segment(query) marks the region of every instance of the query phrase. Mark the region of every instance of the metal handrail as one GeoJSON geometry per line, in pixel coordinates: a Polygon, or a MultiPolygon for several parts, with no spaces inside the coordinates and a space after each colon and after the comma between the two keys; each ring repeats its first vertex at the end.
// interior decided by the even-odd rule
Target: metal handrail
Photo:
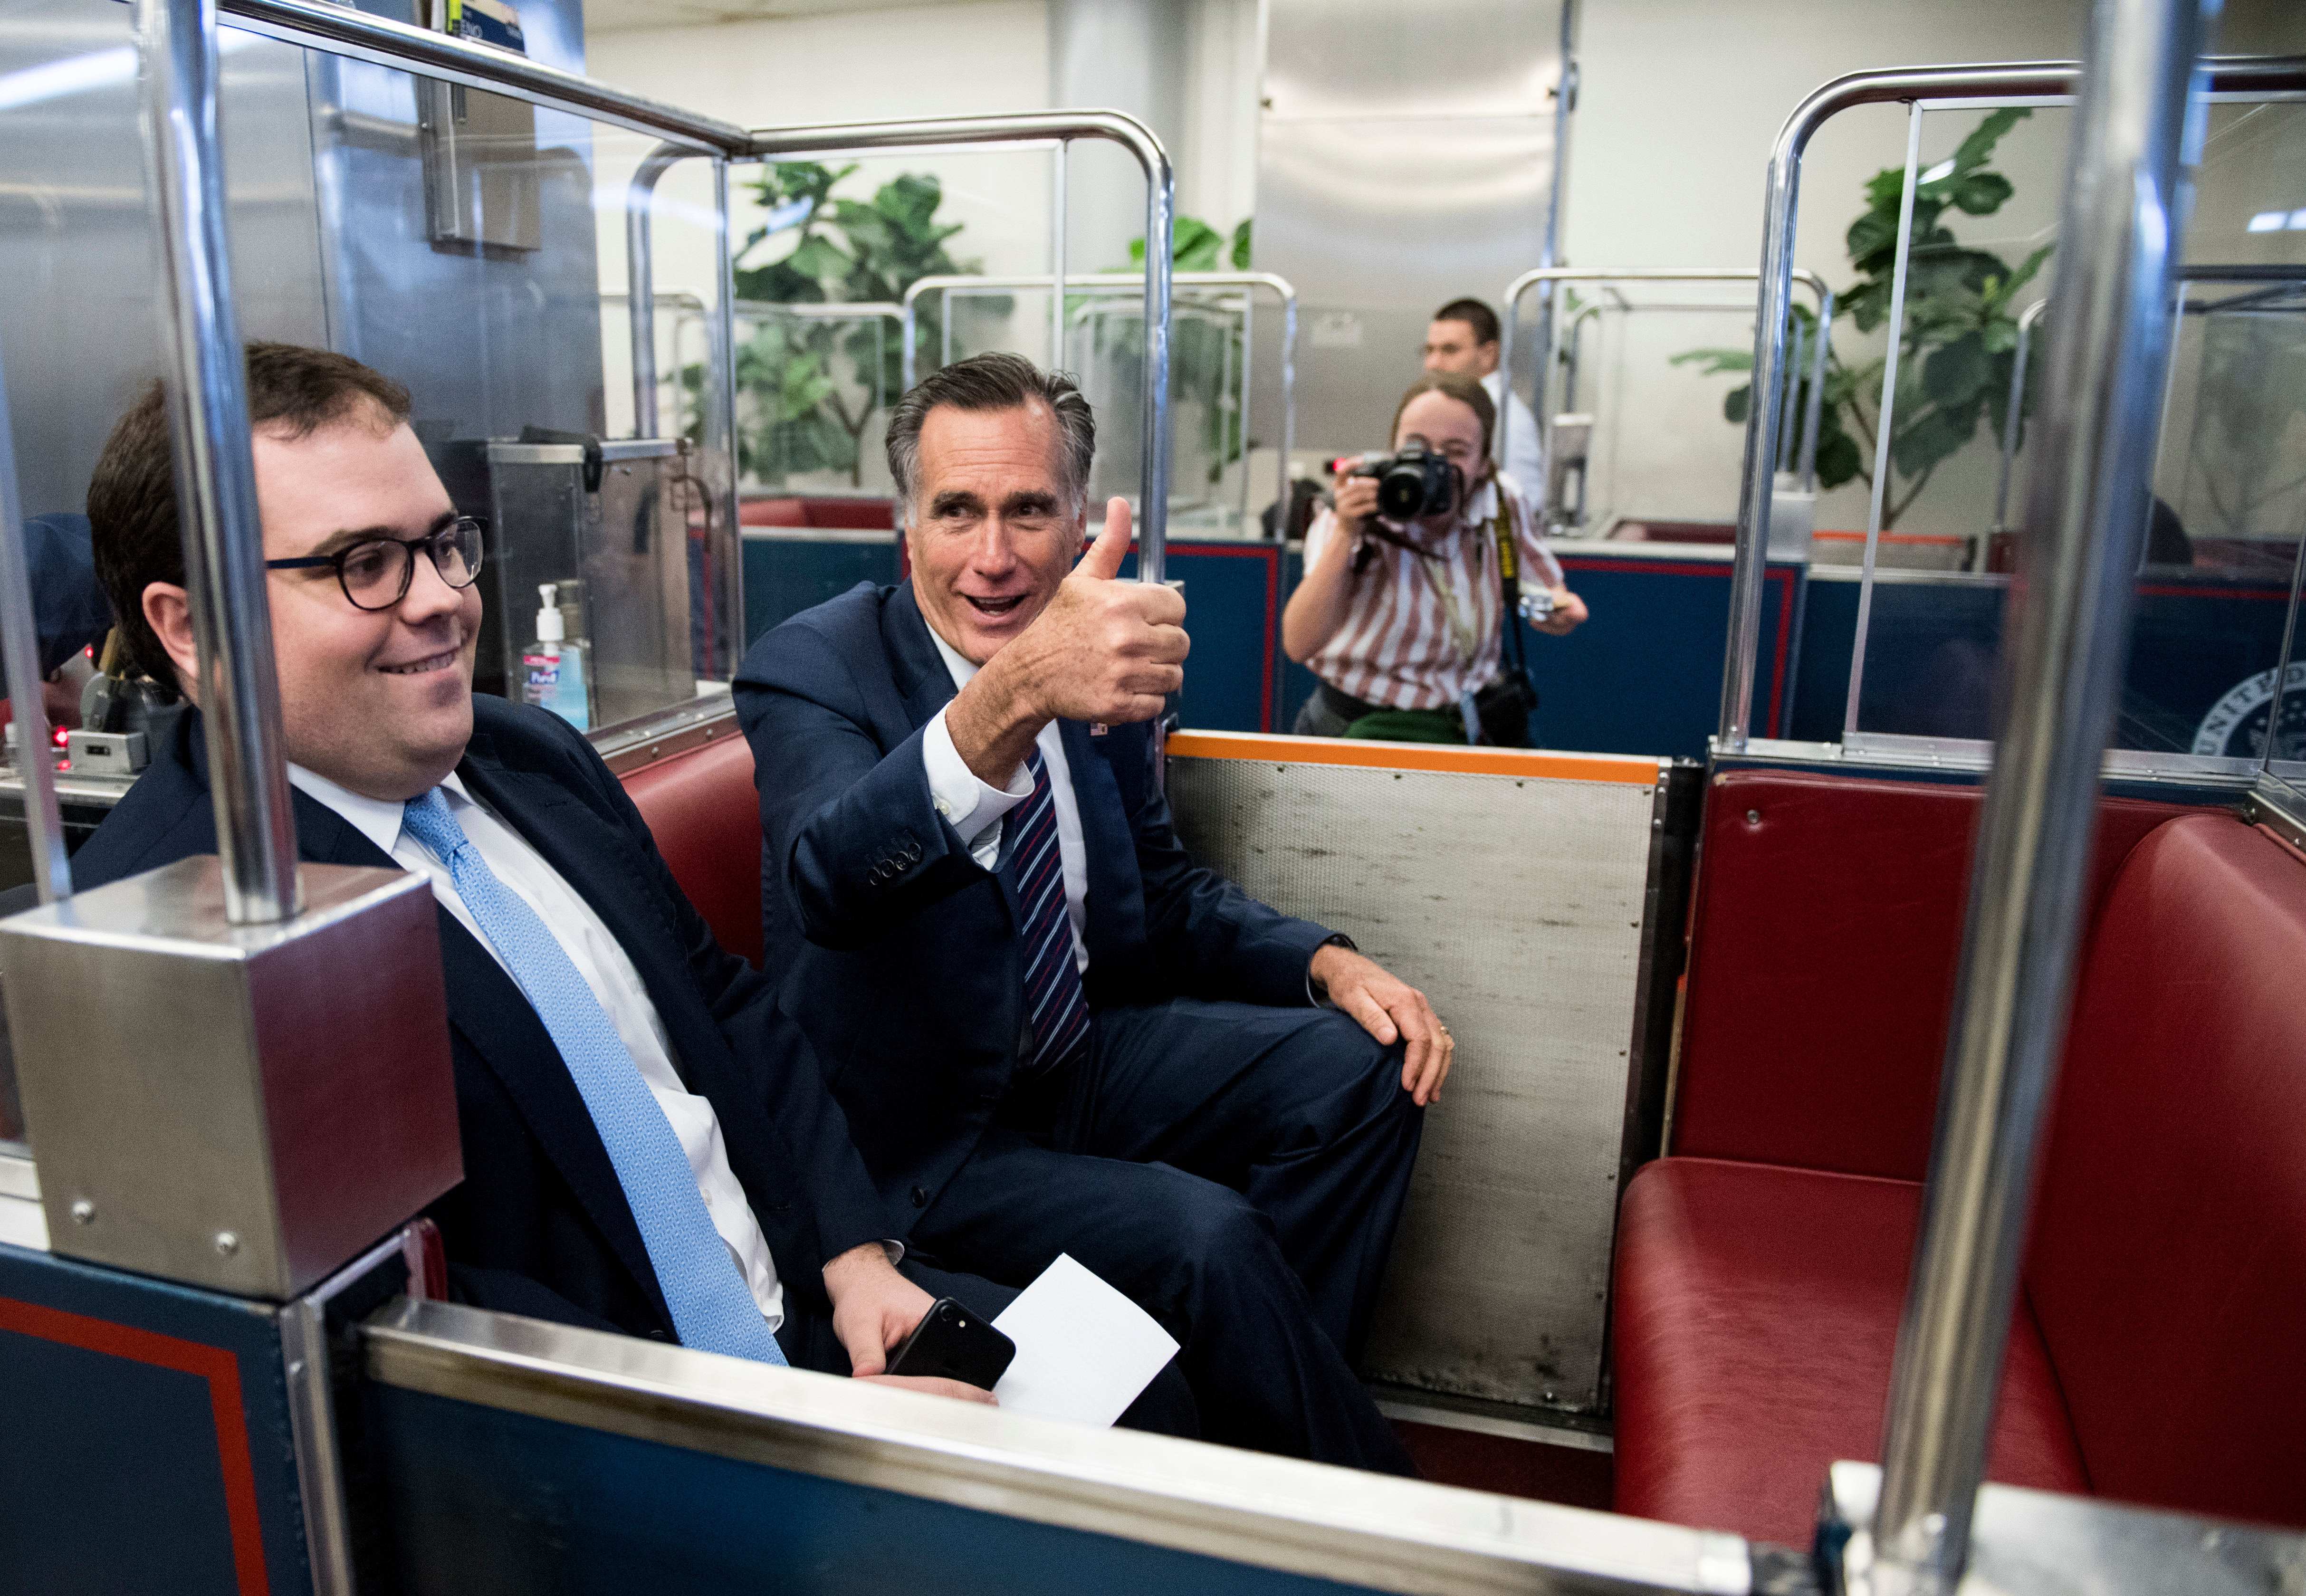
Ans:
{"type": "Polygon", "coordinates": [[[740,155],[749,147],[747,129],[531,60],[517,54],[342,6],[302,0],[217,0],[217,10],[233,18],[233,26],[282,40],[476,88],[686,143],[695,151],[740,155]]]}
{"type": "MultiPolygon", "coordinates": [[[[1801,167],[1807,144],[1820,125],[1842,111],[1866,105],[1941,99],[2060,99],[2071,97],[2080,69],[2071,61],[1931,66],[1853,74],[1823,83],[1796,107],[1778,136],[1769,162],[1753,375],[1756,391],[1767,391],[1781,379],[1801,167]]],[[[1749,414],[1734,558],[1717,750],[1729,755],[1747,750],[1759,647],[1762,586],[1777,438],[1772,409],[1758,405],[1749,414]]],[[[2212,58],[2203,64],[2208,93],[2287,93],[2306,90],[2306,59],[2212,58]]]]}
{"type": "MultiPolygon", "coordinates": [[[[1295,346],[1298,326],[1298,294],[1292,282],[1276,273],[1253,271],[1172,272],[1174,288],[1239,287],[1252,294],[1260,286],[1273,292],[1282,305],[1284,320],[1281,349],[1281,419],[1276,537],[1285,539],[1292,483],[1290,462],[1294,441],[1295,346]]],[[[917,300],[924,294],[963,287],[1006,288],[1055,287],[1055,275],[971,276],[953,274],[921,277],[907,288],[902,303],[901,354],[905,384],[909,389],[916,379],[917,300]]],[[[1064,277],[1065,291],[1122,292],[1142,282],[1142,273],[1102,273],[1064,277]]]]}
{"type": "MultiPolygon", "coordinates": [[[[1507,374],[1503,388],[1510,398],[1513,344],[1518,302],[1533,286],[1561,282],[1747,282],[1760,277],[1759,268],[1540,268],[1523,273],[1507,286],[1500,325],[1499,371],[1507,374]]],[[[1806,482],[1814,476],[1816,428],[1822,416],[1819,403],[1835,304],[1835,294],[1819,276],[1804,269],[1792,269],[1791,279],[1809,288],[1818,301],[1818,337],[1806,414],[1807,433],[1801,453],[1801,467],[1806,482]]],[[[1540,342],[1537,397],[1541,409],[1551,409],[1545,402],[1553,346],[1550,312],[1540,342]]],[[[1757,407],[1777,411],[1777,401],[1762,405],[1759,396],[1775,394],[1783,382],[1781,372],[1764,388],[1756,370],[1752,390],[1757,407]]],[[[1492,457],[1501,468],[1506,459],[1503,408],[1492,440],[1492,457]]],[[[1543,442],[1550,458],[1553,425],[1550,414],[1538,418],[1543,442]]]]}
{"type": "MultiPolygon", "coordinates": [[[[227,918],[238,925],[285,919],[299,909],[295,830],[290,799],[246,400],[244,359],[232,294],[226,192],[217,114],[218,73],[215,0],[138,0],[135,19],[141,90],[141,119],[151,209],[164,267],[157,307],[185,563],[185,586],[198,650],[198,682],[227,918]]],[[[45,748],[26,749],[35,769],[46,761],[45,748]]]]}
{"type": "Polygon", "coordinates": [[[1137,158],[1147,182],[1146,246],[1149,269],[1143,273],[1145,358],[1142,431],[1142,489],[1137,526],[1140,580],[1157,584],[1166,578],[1166,485],[1170,478],[1171,437],[1168,385],[1174,211],[1174,173],[1168,156],[1157,137],[1140,123],[1118,112],[1062,110],[997,116],[754,129],[745,153],[747,158],[774,158],[790,155],[862,152],[959,145],[1018,143],[1098,139],[1119,143],[1137,158]]]}
{"type": "Polygon", "coordinates": [[[1973,857],[1967,927],[1923,1216],[1893,1366],[1879,1506],[1849,1549],[1845,1585],[1883,1596],[1946,1596],[1961,1579],[1991,1434],[2042,1130],[2068,1017],[2100,774],[2127,649],[2134,575],[2142,549],[2171,339],[2170,304],[2185,205],[2181,156],[2201,18],[2197,0],[2100,0],[2094,10],[2062,219],[2037,469],[2029,474],[2026,578],[2011,585],[2001,698],[2009,707],[1973,857]]]}

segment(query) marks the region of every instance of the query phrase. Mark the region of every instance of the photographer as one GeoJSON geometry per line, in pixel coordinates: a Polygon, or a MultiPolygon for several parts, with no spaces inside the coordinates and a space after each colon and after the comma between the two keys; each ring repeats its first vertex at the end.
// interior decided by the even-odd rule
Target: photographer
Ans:
{"type": "Polygon", "coordinates": [[[1499,546],[1509,535],[1519,599],[1538,630],[1563,636],[1588,618],[1536,531],[1532,506],[1511,477],[1496,474],[1490,457],[1496,408],[1476,378],[1431,371],[1409,388],[1393,420],[1394,459],[1370,461],[1342,481],[1306,535],[1304,576],[1283,616],[1283,648],[1320,680],[1293,729],[1299,734],[1525,747],[1533,694],[1504,650],[1506,593],[1499,546]]]}

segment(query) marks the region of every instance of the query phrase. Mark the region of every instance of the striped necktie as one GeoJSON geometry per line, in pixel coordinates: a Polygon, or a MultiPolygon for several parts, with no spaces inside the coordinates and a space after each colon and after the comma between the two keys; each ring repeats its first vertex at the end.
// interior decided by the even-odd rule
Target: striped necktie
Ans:
{"type": "Polygon", "coordinates": [[[1031,795],[1013,815],[1015,841],[1009,861],[1022,911],[1022,934],[1027,954],[1023,972],[1024,1004],[1033,1044],[1032,1059],[1019,1079],[1037,1077],[1066,1063],[1084,1046],[1089,1034],[1089,1016],[1075,955],[1050,778],[1038,746],[1029,749],[1026,763],[1033,781],[1031,795]]]}
{"type": "Polygon", "coordinates": [[[448,867],[457,893],[534,1005],[580,1092],[629,1206],[683,1345],[778,1364],[787,1361],[725,1243],[713,1225],[686,1152],[604,1009],[561,943],[529,904],[499,880],[451,811],[439,788],[405,805],[404,823],[409,833],[448,867]]]}

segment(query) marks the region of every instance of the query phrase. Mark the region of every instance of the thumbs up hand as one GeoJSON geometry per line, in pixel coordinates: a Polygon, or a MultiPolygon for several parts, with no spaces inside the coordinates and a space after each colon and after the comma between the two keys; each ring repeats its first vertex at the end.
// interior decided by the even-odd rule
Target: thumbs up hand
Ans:
{"type": "Polygon", "coordinates": [[[1153,720],[1162,713],[1167,695],[1179,689],[1191,642],[1182,626],[1187,610],[1183,596],[1169,587],[1116,579],[1132,537],[1132,517],[1126,499],[1109,499],[1104,530],[1034,621],[1000,650],[947,710],[947,722],[958,752],[982,780],[1004,787],[1034,737],[1049,720],[1064,719],[1113,724],[1153,720]]]}

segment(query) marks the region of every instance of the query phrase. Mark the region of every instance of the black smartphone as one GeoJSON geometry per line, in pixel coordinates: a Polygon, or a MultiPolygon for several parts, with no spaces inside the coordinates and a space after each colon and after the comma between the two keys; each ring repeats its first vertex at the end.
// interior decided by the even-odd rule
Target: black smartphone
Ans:
{"type": "Polygon", "coordinates": [[[933,1304],[888,1363],[886,1374],[950,1378],[990,1391],[1015,1356],[1015,1343],[977,1313],[952,1298],[941,1298],[933,1304]]]}

